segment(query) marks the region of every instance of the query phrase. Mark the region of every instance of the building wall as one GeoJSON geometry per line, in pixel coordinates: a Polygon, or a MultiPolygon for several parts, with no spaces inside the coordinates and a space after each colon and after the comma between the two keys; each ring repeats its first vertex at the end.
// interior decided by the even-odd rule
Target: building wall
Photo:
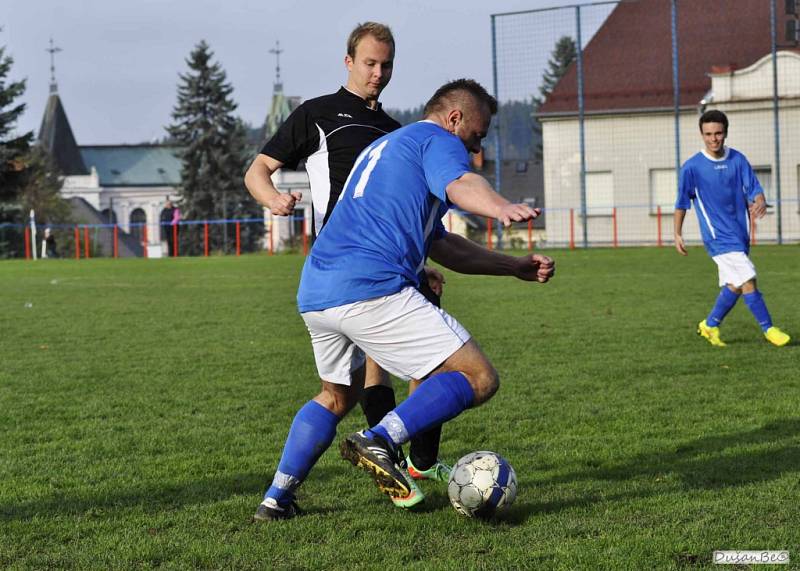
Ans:
{"type": "MultiPolygon", "coordinates": [[[[673,198],[669,202],[654,200],[653,170],[666,171],[675,167],[674,122],[672,112],[644,112],[586,116],[585,123],[587,194],[591,194],[591,184],[596,173],[610,173],[612,191],[605,202],[588,211],[587,229],[590,244],[608,244],[613,241],[614,221],[609,208],[616,207],[617,240],[622,244],[654,243],[658,235],[656,206],[662,206],[661,228],[663,241],[671,242],[673,198]]],[[[714,96],[709,105],[727,113],[731,122],[728,144],[744,153],[755,167],[774,168],[774,139],[772,125],[771,76],[771,59],[766,57],[749,68],[737,72],[711,76],[714,96]],[[770,99],[765,98],[765,85],[769,86],[770,99]]],[[[582,241],[583,228],[580,212],[580,155],[578,122],[576,117],[543,120],[543,131],[545,203],[547,207],[546,244],[564,245],[570,242],[570,209],[574,209],[573,234],[577,243],[582,241]]],[[[800,240],[800,219],[797,206],[800,165],[800,72],[800,55],[783,53],[779,63],[779,73],[784,76],[780,118],[781,142],[781,175],[783,207],[783,234],[787,240],[800,240]]],[[[702,148],[697,121],[698,110],[682,110],[680,121],[681,145],[681,163],[702,148]]],[[[767,239],[776,236],[776,211],[772,208],[765,219],[759,222],[757,235],[767,239]]],[[[692,210],[684,226],[684,236],[690,242],[700,242],[699,229],[692,210]]]]}
{"type": "MultiPolygon", "coordinates": [[[[671,215],[675,197],[669,202],[654,200],[651,194],[651,171],[675,169],[674,125],[671,113],[648,115],[615,115],[587,117],[585,121],[585,143],[587,180],[595,174],[610,173],[611,190],[609,199],[594,203],[588,195],[586,204],[593,204],[587,211],[587,230],[589,241],[594,244],[609,244],[613,242],[614,221],[610,209],[617,207],[617,238],[620,243],[653,243],[658,239],[657,205],[662,209],[662,235],[664,239],[671,238],[671,215]]],[[[583,234],[581,211],[580,149],[577,119],[543,122],[545,201],[547,212],[546,245],[563,246],[569,243],[572,235],[577,243],[581,242],[583,234]]],[[[681,156],[683,160],[698,150],[700,141],[684,135],[681,141],[681,156]]],[[[695,134],[696,115],[688,111],[681,117],[681,132],[695,134]]],[[[691,240],[699,237],[696,224],[688,223],[686,238],[691,240]]]]}
{"type": "MultiPolygon", "coordinates": [[[[311,200],[311,193],[307,174],[305,170],[294,171],[286,169],[280,169],[272,174],[272,181],[275,187],[281,192],[302,191],[302,199],[296,205],[297,216],[302,215],[306,219],[305,229],[307,238],[312,235],[312,216],[313,208],[311,200]]],[[[276,252],[284,251],[289,248],[302,237],[297,235],[294,217],[275,216],[270,213],[269,209],[264,208],[265,230],[265,237],[264,248],[276,252]]]]}
{"type": "MultiPolygon", "coordinates": [[[[712,74],[713,99],[709,108],[716,108],[726,113],[730,122],[728,144],[746,155],[752,166],[757,169],[767,169],[771,170],[772,188],[768,193],[768,204],[774,204],[776,196],[775,140],[773,126],[772,81],[772,61],[769,55],[751,66],[731,74],[712,74]]],[[[800,54],[790,52],[778,52],[778,71],[780,100],[779,111],[782,223],[782,233],[785,239],[793,242],[800,239],[800,54]]],[[[769,208],[767,215],[757,222],[757,236],[773,241],[777,236],[777,208],[769,208]]]]}

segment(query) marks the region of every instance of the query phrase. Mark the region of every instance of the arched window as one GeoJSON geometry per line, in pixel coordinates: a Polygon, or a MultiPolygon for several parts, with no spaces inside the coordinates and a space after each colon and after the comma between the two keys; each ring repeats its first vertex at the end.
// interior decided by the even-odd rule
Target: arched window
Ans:
{"type": "Polygon", "coordinates": [[[136,238],[137,240],[141,242],[144,234],[143,226],[147,221],[146,212],[141,208],[135,208],[130,214],[130,234],[136,238]]]}

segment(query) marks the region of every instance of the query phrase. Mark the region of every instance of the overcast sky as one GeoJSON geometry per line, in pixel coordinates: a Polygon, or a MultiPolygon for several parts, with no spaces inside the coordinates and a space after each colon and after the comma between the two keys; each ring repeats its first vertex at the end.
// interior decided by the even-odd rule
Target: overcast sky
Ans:
{"type": "MultiPolygon", "coordinates": [[[[50,57],[46,50],[51,36],[62,51],[56,55],[56,78],[60,94],[79,145],[139,143],[163,137],[175,102],[178,74],[186,71],[185,58],[201,39],[207,40],[233,87],[240,117],[254,125],[261,125],[268,111],[275,74],[275,57],[268,52],[279,39],[282,48],[281,73],[285,93],[308,98],[335,91],[347,78],[343,62],[346,37],[356,23],[374,19],[392,26],[397,43],[394,77],[380,100],[389,108],[411,108],[424,102],[443,82],[460,77],[474,77],[492,91],[491,14],[573,4],[571,0],[396,0],[390,1],[260,0],[4,0],[15,5],[4,10],[0,43],[14,59],[11,80],[27,78],[26,113],[18,125],[18,131],[38,130],[48,94],[50,57]]],[[[553,44],[553,23],[569,27],[574,20],[573,11],[561,10],[540,16],[532,27],[509,28],[521,38],[539,36],[541,49],[523,51],[518,60],[540,69],[553,44]]]]}

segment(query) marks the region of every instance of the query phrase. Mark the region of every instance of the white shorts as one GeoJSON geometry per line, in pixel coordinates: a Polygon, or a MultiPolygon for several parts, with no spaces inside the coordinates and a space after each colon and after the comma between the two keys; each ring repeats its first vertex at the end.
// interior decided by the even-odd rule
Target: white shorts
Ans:
{"type": "Polygon", "coordinates": [[[433,305],[415,288],[407,287],[395,294],[302,314],[310,334],[317,368],[321,379],[335,384],[350,385],[352,372],[365,363],[365,353],[387,372],[406,380],[423,378],[470,340],[470,334],[449,314],[433,305]]]}
{"type": "Polygon", "coordinates": [[[712,257],[718,267],[719,275],[719,286],[722,287],[729,284],[737,288],[741,287],[746,282],[756,277],[756,271],[753,264],[745,252],[730,252],[712,257]]]}

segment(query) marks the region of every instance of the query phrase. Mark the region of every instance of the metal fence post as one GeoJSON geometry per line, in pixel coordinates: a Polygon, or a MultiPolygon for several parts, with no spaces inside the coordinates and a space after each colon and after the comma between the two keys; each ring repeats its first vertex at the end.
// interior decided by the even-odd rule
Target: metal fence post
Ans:
{"type": "Polygon", "coordinates": [[[582,47],[581,24],[581,9],[580,5],[575,5],[576,25],[576,35],[577,39],[576,52],[577,80],[577,94],[578,100],[579,122],[580,166],[580,186],[581,214],[583,238],[583,247],[588,249],[588,235],[586,193],[586,170],[584,108],[584,87],[582,47]]]}
{"type": "MultiPolygon", "coordinates": [[[[672,65],[674,97],[674,120],[675,142],[675,160],[676,182],[680,179],[681,158],[680,155],[680,91],[678,39],[677,22],[677,0],[671,0],[671,25],[672,47],[672,65]]],[[[660,213],[659,215],[659,224],[660,222],[660,213]]]]}
{"type": "Polygon", "coordinates": [[[780,143],[778,85],[776,23],[776,0],[771,0],[770,5],[770,10],[771,48],[773,68],[772,78],[773,80],[773,113],[774,135],[775,161],[775,183],[777,218],[777,241],[779,245],[783,243],[782,236],[782,213],[780,143]]]}
{"type": "MultiPolygon", "coordinates": [[[[495,119],[495,183],[494,187],[497,193],[501,195],[501,164],[502,158],[500,128],[500,114],[498,109],[498,113],[495,119]]],[[[497,58],[496,37],[496,24],[495,15],[491,15],[491,22],[492,52],[493,87],[494,95],[498,103],[498,107],[500,104],[500,99],[498,89],[497,58]]],[[[497,224],[498,249],[502,249],[502,224],[497,224]]]]}

